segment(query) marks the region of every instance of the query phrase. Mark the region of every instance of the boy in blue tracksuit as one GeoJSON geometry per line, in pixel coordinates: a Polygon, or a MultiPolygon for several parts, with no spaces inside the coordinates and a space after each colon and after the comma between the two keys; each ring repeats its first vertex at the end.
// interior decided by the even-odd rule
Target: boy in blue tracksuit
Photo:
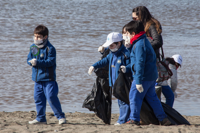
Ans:
{"type": "Polygon", "coordinates": [[[130,119],[127,123],[139,125],[140,117],[140,112],[143,100],[145,98],[153,110],[155,115],[159,121],[161,125],[170,125],[171,123],[167,117],[157,96],[155,90],[155,85],[157,77],[158,77],[156,63],[156,55],[149,41],[148,40],[144,31],[144,27],[142,22],[138,21],[131,21],[126,25],[126,29],[130,38],[130,43],[133,45],[132,48],[130,57],[131,61],[131,65],[133,76],[133,80],[129,95],[131,113],[130,114],[130,119]]]}
{"type": "MultiPolygon", "coordinates": [[[[111,51],[106,57],[99,61],[94,64],[89,68],[88,73],[91,75],[94,70],[95,69],[103,67],[109,64],[109,86],[112,88],[118,76],[119,70],[120,68],[124,74],[125,72],[126,74],[131,73],[131,71],[130,67],[125,67],[130,64],[130,54],[126,49],[123,44],[123,41],[122,34],[115,32],[111,32],[107,37],[107,42],[102,45],[104,48],[108,46],[111,51]]],[[[119,125],[124,123],[128,121],[129,120],[129,116],[130,110],[129,105],[122,101],[118,99],[118,103],[120,110],[120,115],[116,124],[114,125],[119,125]]]]}
{"type": "Polygon", "coordinates": [[[37,113],[37,117],[34,121],[29,121],[29,124],[46,124],[46,119],[45,115],[46,107],[46,100],[48,101],[55,115],[59,121],[59,124],[63,124],[67,122],[66,121],[65,115],[62,111],[60,102],[57,96],[58,94],[58,86],[56,80],[56,50],[52,44],[48,41],[48,28],[42,25],[40,25],[35,28],[34,33],[34,42],[35,43],[30,46],[30,51],[27,58],[27,62],[31,67],[32,65],[32,80],[35,81],[34,90],[34,98],[36,106],[37,113]]]}

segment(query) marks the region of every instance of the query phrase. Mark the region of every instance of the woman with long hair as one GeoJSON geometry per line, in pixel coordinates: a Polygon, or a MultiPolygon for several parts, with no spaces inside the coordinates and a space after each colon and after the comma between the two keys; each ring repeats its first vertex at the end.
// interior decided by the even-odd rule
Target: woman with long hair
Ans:
{"type": "Polygon", "coordinates": [[[144,6],[139,6],[135,8],[132,11],[132,19],[134,20],[138,20],[142,21],[143,25],[144,25],[144,29],[148,38],[148,39],[150,42],[156,54],[157,58],[159,58],[159,48],[162,47],[163,43],[162,36],[161,37],[162,30],[160,22],[152,16],[148,9],[144,6]]]}

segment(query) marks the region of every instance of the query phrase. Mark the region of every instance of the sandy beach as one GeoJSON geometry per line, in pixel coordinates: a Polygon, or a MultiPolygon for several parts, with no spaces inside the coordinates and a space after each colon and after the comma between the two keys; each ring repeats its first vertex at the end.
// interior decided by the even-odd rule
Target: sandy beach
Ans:
{"type": "Polygon", "coordinates": [[[36,112],[32,111],[28,112],[18,111],[14,111],[16,112],[0,112],[0,132],[3,133],[33,133],[31,132],[38,133],[51,133],[55,132],[70,133],[131,133],[135,132],[140,133],[199,133],[200,131],[200,116],[183,116],[192,124],[190,125],[180,125],[170,126],[148,125],[142,125],[138,126],[129,124],[125,124],[118,126],[114,126],[113,124],[117,121],[118,117],[118,114],[112,114],[112,116],[111,125],[106,125],[94,114],[76,112],[74,113],[65,113],[67,121],[67,124],[60,125],[58,124],[58,120],[54,117],[53,113],[47,112],[49,113],[46,113],[47,120],[47,124],[37,125],[30,125],[29,126],[28,121],[33,120],[36,116],[36,112]]]}

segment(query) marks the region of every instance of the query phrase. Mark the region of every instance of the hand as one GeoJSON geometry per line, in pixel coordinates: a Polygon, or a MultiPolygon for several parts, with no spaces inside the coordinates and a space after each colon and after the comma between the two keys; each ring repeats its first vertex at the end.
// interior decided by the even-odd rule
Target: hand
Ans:
{"type": "Polygon", "coordinates": [[[126,66],[122,66],[120,67],[122,72],[125,73],[126,73],[126,66]]]}
{"type": "Polygon", "coordinates": [[[137,89],[141,94],[144,90],[142,84],[137,85],[136,83],[136,87],[137,89]]]}
{"type": "Polygon", "coordinates": [[[103,46],[101,46],[98,48],[98,52],[99,52],[103,53],[105,49],[103,46]]]}
{"type": "Polygon", "coordinates": [[[94,70],[94,67],[92,66],[91,65],[88,71],[88,74],[91,75],[94,70]]]}
{"type": "Polygon", "coordinates": [[[33,65],[31,66],[36,66],[37,62],[37,59],[33,58],[32,60],[28,61],[29,62],[33,65]]]}

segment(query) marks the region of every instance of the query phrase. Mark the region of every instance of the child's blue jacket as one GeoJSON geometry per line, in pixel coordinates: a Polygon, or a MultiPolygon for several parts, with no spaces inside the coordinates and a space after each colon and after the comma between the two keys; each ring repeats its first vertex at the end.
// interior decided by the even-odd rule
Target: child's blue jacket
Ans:
{"type": "Polygon", "coordinates": [[[130,56],[131,62],[131,69],[132,67],[133,65],[134,71],[132,68],[133,78],[136,82],[136,84],[142,84],[142,81],[153,81],[157,79],[158,77],[158,75],[156,63],[156,55],[152,46],[148,40],[146,36],[146,34],[144,34],[132,43],[132,48],[130,56]]]}
{"type": "Polygon", "coordinates": [[[47,40],[47,44],[43,48],[39,49],[39,54],[34,56],[32,52],[31,53],[31,48],[36,47],[38,47],[34,44],[33,43],[30,47],[30,51],[27,57],[27,62],[31,67],[33,65],[29,62],[28,61],[33,60],[31,59],[35,58],[37,59],[37,63],[35,67],[34,65],[32,68],[32,80],[36,82],[43,81],[56,81],[56,50],[52,44],[48,41],[47,40]]]}

